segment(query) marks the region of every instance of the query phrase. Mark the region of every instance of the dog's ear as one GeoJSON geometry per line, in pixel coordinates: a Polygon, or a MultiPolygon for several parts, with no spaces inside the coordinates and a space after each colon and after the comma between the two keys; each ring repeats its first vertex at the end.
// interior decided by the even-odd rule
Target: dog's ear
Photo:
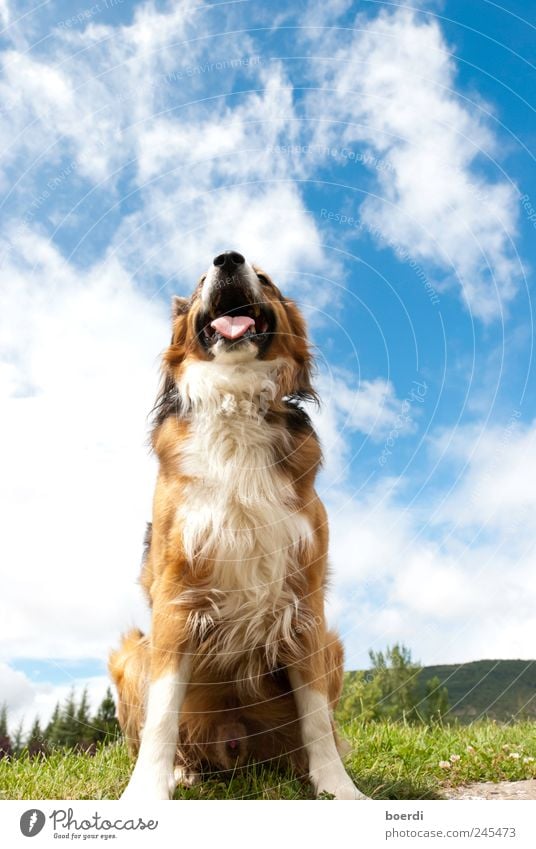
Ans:
{"type": "Polygon", "coordinates": [[[299,309],[293,301],[285,300],[287,314],[291,329],[293,358],[297,365],[290,394],[302,400],[311,401],[318,404],[318,396],[312,384],[312,376],[314,363],[310,348],[305,321],[299,309]]]}
{"type": "Polygon", "coordinates": [[[188,323],[188,315],[191,302],[190,298],[173,295],[171,304],[172,324],[172,331],[170,345],[164,355],[163,361],[164,373],[168,366],[177,364],[181,361],[185,354],[185,347],[188,323]]]}
{"type": "Polygon", "coordinates": [[[190,298],[173,295],[172,300],[172,321],[179,316],[185,314],[188,310],[190,303],[190,298]]]}
{"type": "Polygon", "coordinates": [[[297,372],[293,394],[301,400],[313,402],[319,404],[319,398],[317,393],[312,384],[312,379],[313,359],[308,349],[307,354],[303,361],[299,367],[297,372]]]}

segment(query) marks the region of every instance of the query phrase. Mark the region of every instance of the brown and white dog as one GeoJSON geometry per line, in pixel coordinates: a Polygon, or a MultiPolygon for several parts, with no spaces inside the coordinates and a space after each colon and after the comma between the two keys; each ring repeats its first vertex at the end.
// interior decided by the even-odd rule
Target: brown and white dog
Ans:
{"type": "Polygon", "coordinates": [[[284,297],[271,279],[233,250],[217,256],[190,298],[174,298],[172,342],[163,356],[163,384],[156,404],[152,444],[159,461],[152,525],[148,531],[141,581],[152,608],[151,635],[131,630],[110,658],[110,670],[118,690],[120,724],[137,761],[123,799],[170,799],[177,782],[193,783],[204,770],[237,768],[249,761],[290,765],[299,774],[308,774],[317,793],[325,791],[340,799],[365,799],[348,777],[340,757],[332,713],[341,692],[343,651],[338,636],[326,629],[324,614],[328,536],[326,512],[313,486],[322,455],[318,441],[301,401],[316,398],[311,383],[311,357],[304,321],[295,303],[284,297]]]}

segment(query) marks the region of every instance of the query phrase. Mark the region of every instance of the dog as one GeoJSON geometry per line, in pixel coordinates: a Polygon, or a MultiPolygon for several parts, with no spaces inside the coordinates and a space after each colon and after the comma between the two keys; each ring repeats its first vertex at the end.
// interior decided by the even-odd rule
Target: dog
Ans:
{"type": "Polygon", "coordinates": [[[343,648],[337,635],[326,628],[324,604],[327,576],[328,523],[325,509],[314,488],[322,450],[303,402],[318,400],[311,382],[312,358],[303,317],[295,303],[284,296],[270,277],[234,250],[216,256],[189,298],[173,297],[171,343],[163,355],[162,384],[153,412],[152,447],[159,461],[152,520],[146,536],[141,582],[152,610],[151,634],[130,630],[110,657],[109,669],[118,691],[118,714],[121,728],[137,761],[123,798],[131,800],[170,799],[177,784],[192,785],[210,770],[234,770],[251,761],[293,769],[298,776],[308,775],[317,795],[325,792],[339,799],[365,799],[343,767],[333,713],[342,689],[343,648]]]}

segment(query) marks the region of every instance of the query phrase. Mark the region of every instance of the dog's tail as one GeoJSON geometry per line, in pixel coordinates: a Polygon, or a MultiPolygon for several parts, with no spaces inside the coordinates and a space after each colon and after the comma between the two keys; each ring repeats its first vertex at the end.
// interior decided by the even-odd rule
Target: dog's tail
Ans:
{"type": "Polygon", "coordinates": [[[140,629],[132,629],[122,637],[119,648],[109,654],[108,669],[117,689],[118,695],[118,701],[117,712],[120,726],[130,751],[134,753],[138,750],[141,731],[143,725],[145,694],[147,679],[149,657],[148,646],[148,639],[140,629]]]}
{"type": "Polygon", "coordinates": [[[108,670],[118,689],[120,688],[127,671],[127,666],[133,662],[139,664],[141,659],[140,654],[141,645],[145,649],[146,639],[144,634],[139,628],[134,628],[122,636],[119,648],[111,651],[109,655],[108,664],[108,670]]]}

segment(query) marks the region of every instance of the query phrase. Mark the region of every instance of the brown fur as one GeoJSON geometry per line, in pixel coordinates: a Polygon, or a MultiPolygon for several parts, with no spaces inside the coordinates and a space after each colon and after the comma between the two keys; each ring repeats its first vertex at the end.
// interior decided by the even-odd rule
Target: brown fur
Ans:
{"type": "MultiPolygon", "coordinates": [[[[190,772],[236,768],[250,761],[275,766],[291,765],[298,776],[307,774],[307,761],[302,745],[294,698],[289,690],[288,679],[283,671],[277,674],[265,676],[261,695],[244,702],[237,700],[235,682],[215,684],[198,679],[190,688],[181,711],[180,731],[176,762],[190,772]],[[225,740],[239,740],[239,750],[235,754],[225,747],[225,740]]],[[[129,750],[134,757],[138,752],[144,720],[144,705],[150,665],[150,641],[137,628],[124,635],[119,649],[111,654],[109,668],[118,690],[118,716],[129,750]]],[[[331,706],[335,707],[342,689],[342,645],[334,632],[328,632],[324,653],[328,693],[331,706]]]]}

